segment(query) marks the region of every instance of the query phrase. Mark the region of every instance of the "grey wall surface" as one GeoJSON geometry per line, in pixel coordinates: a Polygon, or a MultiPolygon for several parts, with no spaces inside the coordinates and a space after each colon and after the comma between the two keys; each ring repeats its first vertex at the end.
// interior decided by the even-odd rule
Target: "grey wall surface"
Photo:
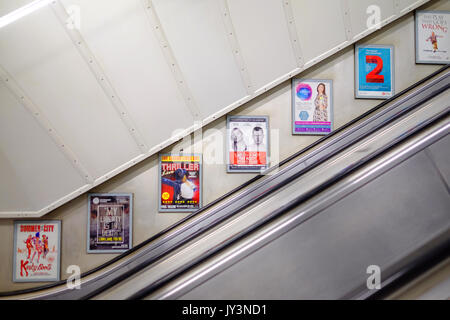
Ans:
{"type": "MultiPolygon", "coordinates": [[[[156,154],[91,190],[91,192],[121,192],[134,194],[133,232],[133,243],[136,245],[187,215],[178,213],[157,213],[158,190],[158,165],[156,154]]],[[[279,159],[283,159],[317,140],[318,136],[292,136],[291,131],[291,81],[286,81],[235,110],[231,114],[248,115],[268,115],[270,119],[270,126],[274,133],[271,138],[272,150],[278,152],[279,159]],[[280,141],[277,145],[277,135],[280,141]]],[[[306,78],[333,79],[334,113],[335,129],[378,104],[381,100],[354,99],[354,49],[350,47],[328,58],[321,63],[301,73],[299,77],[306,78]]],[[[45,216],[45,219],[62,219],[62,233],[61,278],[65,280],[68,276],[66,270],[69,265],[75,264],[81,267],[83,273],[111,259],[113,254],[86,254],[87,195],[83,194],[45,216]]],[[[395,46],[395,87],[398,92],[440,68],[440,65],[416,65],[414,53],[414,17],[411,13],[358,42],[362,44],[390,44],[395,46]]],[[[204,154],[203,200],[205,205],[251,178],[255,174],[227,174],[225,163],[224,138],[226,127],[226,117],[221,117],[204,128],[202,145],[204,154]],[[220,160],[218,164],[211,161],[215,154],[220,160]]],[[[41,284],[31,283],[12,283],[13,231],[13,219],[0,220],[0,255],[2,259],[0,266],[0,292],[34,287],[41,284]]],[[[450,10],[450,2],[443,0],[426,5],[421,9],[438,10],[450,10]]],[[[192,149],[188,141],[181,141],[161,151],[165,153],[182,149],[187,152],[192,149]]]]}

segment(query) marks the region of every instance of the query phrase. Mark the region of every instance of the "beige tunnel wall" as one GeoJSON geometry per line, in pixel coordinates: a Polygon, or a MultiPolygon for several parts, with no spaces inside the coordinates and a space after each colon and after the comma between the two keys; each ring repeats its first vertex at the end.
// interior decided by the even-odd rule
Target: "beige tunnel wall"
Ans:
{"type": "MultiPolygon", "coordinates": [[[[110,180],[94,188],[90,192],[120,192],[134,194],[133,222],[133,246],[138,244],[184,217],[188,213],[158,213],[158,156],[154,155],[110,180]]],[[[354,47],[350,46],[297,76],[303,78],[333,79],[334,127],[336,129],[380,103],[382,100],[354,99],[354,47]]],[[[271,142],[280,160],[289,156],[320,138],[319,136],[295,136],[291,134],[291,81],[286,81],[273,89],[233,111],[232,114],[247,115],[268,115],[272,133],[271,142]]],[[[86,249],[87,215],[87,194],[83,194],[43,217],[42,219],[57,219],[62,221],[61,280],[68,277],[66,270],[69,265],[79,265],[83,273],[115,257],[113,254],[87,254],[86,249]]],[[[359,44],[379,44],[394,45],[395,75],[395,88],[398,92],[442,67],[438,65],[415,65],[414,28],[414,14],[410,13],[359,42],[359,44]]],[[[226,174],[225,145],[226,117],[222,117],[204,128],[202,145],[204,154],[203,177],[203,206],[250,179],[255,174],[226,174]],[[210,163],[210,158],[221,159],[218,163],[210,163]]],[[[12,283],[13,257],[13,219],[0,220],[0,292],[23,289],[42,285],[43,283],[12,283]]],[[[436,10],[450,10],[450,1],[442,0],[426,5],[419,9],[436,10]]],[[[182,149],[186,152],[191,150],[188,141],[181,141],[161,151],[165,153],[182,149]]]]}

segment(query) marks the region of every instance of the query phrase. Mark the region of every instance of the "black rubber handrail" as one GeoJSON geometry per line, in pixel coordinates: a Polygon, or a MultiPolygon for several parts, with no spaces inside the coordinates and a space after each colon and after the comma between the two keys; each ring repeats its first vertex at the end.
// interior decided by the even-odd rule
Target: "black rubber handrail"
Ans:
{"type": "MultiPolygon", "coordinates": [[[[82,278],[90,275],[103,269],[124,258],[130,254],[138,250],[166,234],[192,218],[207,210],[221,202],[225,199],[249,186],[263,177],[269,172],[275,168],[282,166],[286,164],[325,141],[342,132],[357,122],[364,118],[369,116],[377,111],[387,104],[395,100],[409,91],[431,79],[447,69],[450,66],[446,65],[395,95],[389,99],[382,102],[373,108],[354,119],[304,148],[282,161],[278,164],[267,170],[262,174],[258,175],[220,197],[165,229],[155,235],[135,246],[131,249],[108,261],[97,267],[86,272],[81,275],[82,278]]],[[[31,293],[59,286],[65,284],[66,280],[61,280],[57,282],[37,287],[7,292],[0,292],[0,297],[10,296],[31,293]]],[[[89,295],[87,298],[91,297],[93,295],[89,295]]],[[[185,240],[189,241],[191,238],[185,240]]],[[[97,291],[94,295],[98,293],[97,291]]]]}

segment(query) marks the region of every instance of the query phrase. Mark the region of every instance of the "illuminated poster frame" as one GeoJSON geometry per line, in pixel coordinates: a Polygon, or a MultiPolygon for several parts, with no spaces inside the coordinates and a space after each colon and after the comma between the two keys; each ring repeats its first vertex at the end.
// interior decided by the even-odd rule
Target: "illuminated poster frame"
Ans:
{"type": "Polygon", "coordinates": [[[202,208],[202,197],[203,187],[202,182],[203,178],[202,165],[202,154],[177,154],[159,154],[158,179],[158,212],[193,212],[202,208]],[[170,169],[164,167],[172,166],[170,169]]]}
{"type": "Polygon", "coordinates": [[[415,12],[415,37],[416,59],[416,64],[450,64],[450,11],[435,11],[419,10],[415,12]]]}
{"type": "Polygon", "coordinates": [[[14,243],[13,266],[13,282],[51,282],[60,280],[61,250],[61,220],[35,220],[33,221],[14,221],[14,243]]]}
{"type": "Polygon", "coordinates": [[[253,172],[260,173],[269,168],[270,139],[269,124],[269,116],[251,116],[227,115],[227,173],[244,172],[253,172]]]}
{"type": "MultiPolygon", "coordinates": [[[[132,238],[133,234],[132,230],[133,200],[133,194],[129,193],[88,193],[87,242],[87,253],[119,253],[124,252],[132,248],[132,238]],[[111,212],[112,217],[121,219],[119,225],[121,230],[116,230],[115,234],[105,235],[102,233],[111,231],[111,228],[105,229],[106,222],[100,220],[101,217],[105,217],[108,207],[111,212]]],[[[110,224],[116,222],[110,218],[110,224]]]]}
{"type": "Polygon", "coordinates": [[[394,46],[390,45],[355,45],[355,97],[365,99],[388,99],[395,95],[394,50],[394,46]]]}
{"type": "Polygon", "coordinates": [[[333,81],[329,79],[302,79],[294,78],[292,81],[292,135],[326,135],[333,131],[334,124],[333,103],[333,81]],[[319,90],[324,94],[319,95],[319,90]]]}

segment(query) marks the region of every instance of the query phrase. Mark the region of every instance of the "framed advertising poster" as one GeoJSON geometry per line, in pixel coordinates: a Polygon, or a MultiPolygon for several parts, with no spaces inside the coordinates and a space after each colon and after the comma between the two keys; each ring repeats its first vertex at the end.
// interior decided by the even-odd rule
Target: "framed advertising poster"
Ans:
{"type": "Polygon", "coordinates": [[[325,135],[331,132],[333,128],[333,110],[332,87],[332,80],[302,79],[292,79],[292,116],[293,134],[321,135],[325,135]]]}
{"type": "Polygon", "coordinates": [[[14,221],[14,235],[13,282],[35,282],[60,281],[60,254],[61,248],[60,244],[61,230],[61,221],[53,220],[48,220],[44,221],[14,221]]]}
{"type": "Polygon", "coordinates": [[[202,202],[202,156],[199,154],[186,155],[188,154],[161,154],[159,160],[159,212],[192,212],[201,208],[202,202]]]}
{"type": "Polygon", "coordinates": [[[87,253],[120,253],[132,248],[132,194],[106,193],[94,193],[88,195],[88,212],[87,253]]]}
{"type": "Polygon", "coordinates": [[[269,167],[269,120],[268,116],[227,116],[227,172],[259,172],[263,171],[269,167]]]}
{"type": "Polygon", "coordinates": [[[355,45],[355,98],[382,99],[388,99],[394,95],[394,47],[389,45],[355,45]]]}
{"type": "Polygon", "coordinates": [[[450,37],[449,33],[450,21],[450,11],[416,11],[415,16],[415,29],[416,63],[437,64],[450,64],[450,37]]]}

